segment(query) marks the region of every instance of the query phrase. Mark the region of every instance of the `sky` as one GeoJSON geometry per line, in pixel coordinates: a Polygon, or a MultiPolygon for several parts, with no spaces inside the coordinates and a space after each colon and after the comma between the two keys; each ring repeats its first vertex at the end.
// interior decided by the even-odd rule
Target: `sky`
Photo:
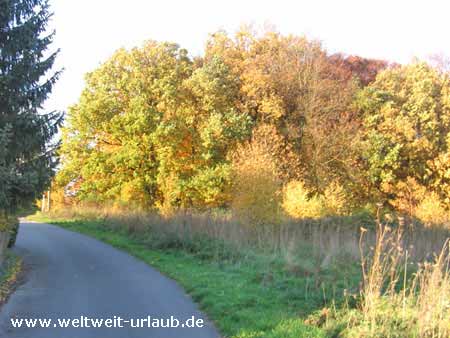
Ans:
{"type": "Polygon", "coordinates": [[[450,0],[312,0],[307,1],[299,0],[208,0],[49,0],[54,15],[51,25],[56,31],[53,48],[60,48],[61,52],[55,67],[66,69],[45,106],[46,110],[65,110],[77,101],[84,85],[84,75],[97,67],[121,47],[130,48],[141,45],[147,40],[172,41],[189,50],[192,56],[201,55],[207,36],[221,28],[233,34],[242,24],[253,24],[260,27],[268,23],[284,34],[306,35],[309,39],[319,39],[328,51],[384,59],[400,63],[407,63],[415,57],[424,59],[434,54],[450,55],[450,0]]]}

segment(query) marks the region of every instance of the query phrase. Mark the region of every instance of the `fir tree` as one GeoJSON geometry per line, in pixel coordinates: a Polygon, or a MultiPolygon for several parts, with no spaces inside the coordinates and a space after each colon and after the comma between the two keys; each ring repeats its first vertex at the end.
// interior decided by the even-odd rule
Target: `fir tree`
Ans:
{"type": "Polygon", "coordinates": [[[54,32],[47,33],[47,27],[52,14],[47,0],[0,0],[0,212],[0,216],[12,215],[21,206],[28,205],[48,186],[56,163],[54,155],[55,145],[50,144],[60,125],[63,117],[61,113],[54,112],[43,114],[42,108],[61,72],[50,72],[60,50],[49,53],[48,49],[54,37],[54,32]]]}

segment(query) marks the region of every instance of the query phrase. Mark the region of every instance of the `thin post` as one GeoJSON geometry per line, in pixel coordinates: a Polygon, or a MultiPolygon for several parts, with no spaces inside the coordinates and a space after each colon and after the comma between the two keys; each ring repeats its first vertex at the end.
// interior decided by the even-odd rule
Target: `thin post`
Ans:
{"type": "Polygon", "coordinates": [[[41,212],[45,212],[46,210],[46,200],[45,191],[42,196],[42,199],[41,212]]]}
{"type": "Polygon", "coordinates": [[[48,213],[50,211],[51,203],[51,191],[49,188],[48,193],[47,197],[48,197],[47,209],[48,213]]]}

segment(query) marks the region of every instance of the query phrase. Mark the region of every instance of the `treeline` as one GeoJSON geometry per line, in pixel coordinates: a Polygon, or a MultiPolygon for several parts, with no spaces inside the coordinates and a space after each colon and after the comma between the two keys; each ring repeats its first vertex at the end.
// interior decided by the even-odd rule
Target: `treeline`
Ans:
{"type": "Polygon", "coordinates": [[[450,200],[450,77],[448,72],[418,61],[404,66],[352,56],[330,55],[318,42],[295,36],[284,36],[276,32],[258,33],[243,28],[233,36],[220,32],[210,35],[203,56],[191,58],[186,50],[175,44],[150,41],[140,48],[118,51],[96,70],[86,76],[86,86],[78,103],[70,108],[60,151],[63,166],[56,177],[54,198],[65,203],[92,202],[125,205],[168,212],[181,208],[205,209],[214,208],[232,208],[235,213],[256,222],[276,222],[282,213],[297,217],[317,217],[348,214],[380,203],[418,217],[427,222],[444,222],[448,220],[450,200]]]}

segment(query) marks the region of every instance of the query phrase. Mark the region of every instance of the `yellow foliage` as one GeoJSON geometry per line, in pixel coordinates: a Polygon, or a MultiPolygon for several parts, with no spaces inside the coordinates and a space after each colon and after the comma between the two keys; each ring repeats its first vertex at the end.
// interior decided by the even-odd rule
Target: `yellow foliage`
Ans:
{"type": "Polygon", "coordinates": [[[120,197],[117,201],[119,206],[124,205],[132,206],[135,208],[147,208],[151,205],[151,201],[149,197],[146,193],[141,181],[139,180],[131,180],[133,181],[126,182],[122,185],[120,193],[120,197]]]}
{"type": "Polygon", "coordinates": [[[68,206],[71,202],[69,197],[66,197],[65,192],[63,187],[54,186],[53,188],[52,186],[51,197],[51,208],[53,209],[64,208],[68,206]]]}
{"type": "Polygon", "coordinates": [[[337,182],[333,182],[328,185],[324,192],[324,202],[327,215],[341,215],[345,214],[348,208],[348,205],[346,193],[342,185],[337,182]]]}
{"type": "Polygon", "coordinates": [[[268,225],[273,225],[279,222],[279,192],[281,184],[279,177],[279,172],[276,164],[276,160],[271,151],[270,140],[254,137],[251,142],[238,147],[233,157],[232,169],[233,171],[233,191],[232,210],[234,215],[243,220],[251,226],[268,225]]]}
{"type": "Polygon", "coordinates": [[[390,193],[396,194],[396,198],[391,202],[394,207],[398,210],[407,214],[413,216],[416,208],[423,198],[426,192],[426,188],[421,185],[412,177],[408,177],[405,181],[402,181],[393,186],[384,185],[383,189],[390,193]]]}
{"type": "Polygon", "coordinates": [[[162,196],[162,200],[156,202],[156,207],[162,215],[167,216],[171,215],[175,213],[175,209],[174,207],[175,203],[173,201],[177,194],[176,183],[176,178],[174,174],[170,174],[170,175],[160,178],[161,192],[162,196]]]}
{"type": "Polygon", "coordinates": [[[450,225],[450,212],[444,208],[439,197],[436,193],[432,192],[433,193],[427,193],[421,202],[420,202],[415,211],[415,216],[423,222],[428,225],[443,225],[445,224],[450,225]]]}
{"type": "Polygon", "coordinates": [[[405,182],[400,182],[395,185],[397,197],[392,202],[392,203],[396,209],[418,219],[427,225],[444,225],[450,223],[450,212],[444,206],[444,202],[436,192],[430,192],[423,186],[417,183],[415,179],[408,177],[405,182]]]}
{"type": "MultiPolygon", "coordinates": [[[[50,207],[52,211],[56,211],[63,210],[69,207],[74,204],[74,199],[71,197],[66,195],[64,187],[60,185],[55,182],[52,183],[50,190],[50,207]]],[[[35,205],[40,209],[42,209],[42,196],[35,201],[35,205]]],[[[48,207],[48,192],[45,192],[45,203],[47,209],[48,207]]]]}
{"type": "Polygon", "coordinates": [[[318,196],[314,196],[310,197],[310,193],[305,187],[304,183],[300,181],[290,181],[285,187],[283,191],[283,203],[282,205],[285,212],[290,216],[296,218],[320,218],[324,213],[324,206],[323,199],[318,196]]]}

